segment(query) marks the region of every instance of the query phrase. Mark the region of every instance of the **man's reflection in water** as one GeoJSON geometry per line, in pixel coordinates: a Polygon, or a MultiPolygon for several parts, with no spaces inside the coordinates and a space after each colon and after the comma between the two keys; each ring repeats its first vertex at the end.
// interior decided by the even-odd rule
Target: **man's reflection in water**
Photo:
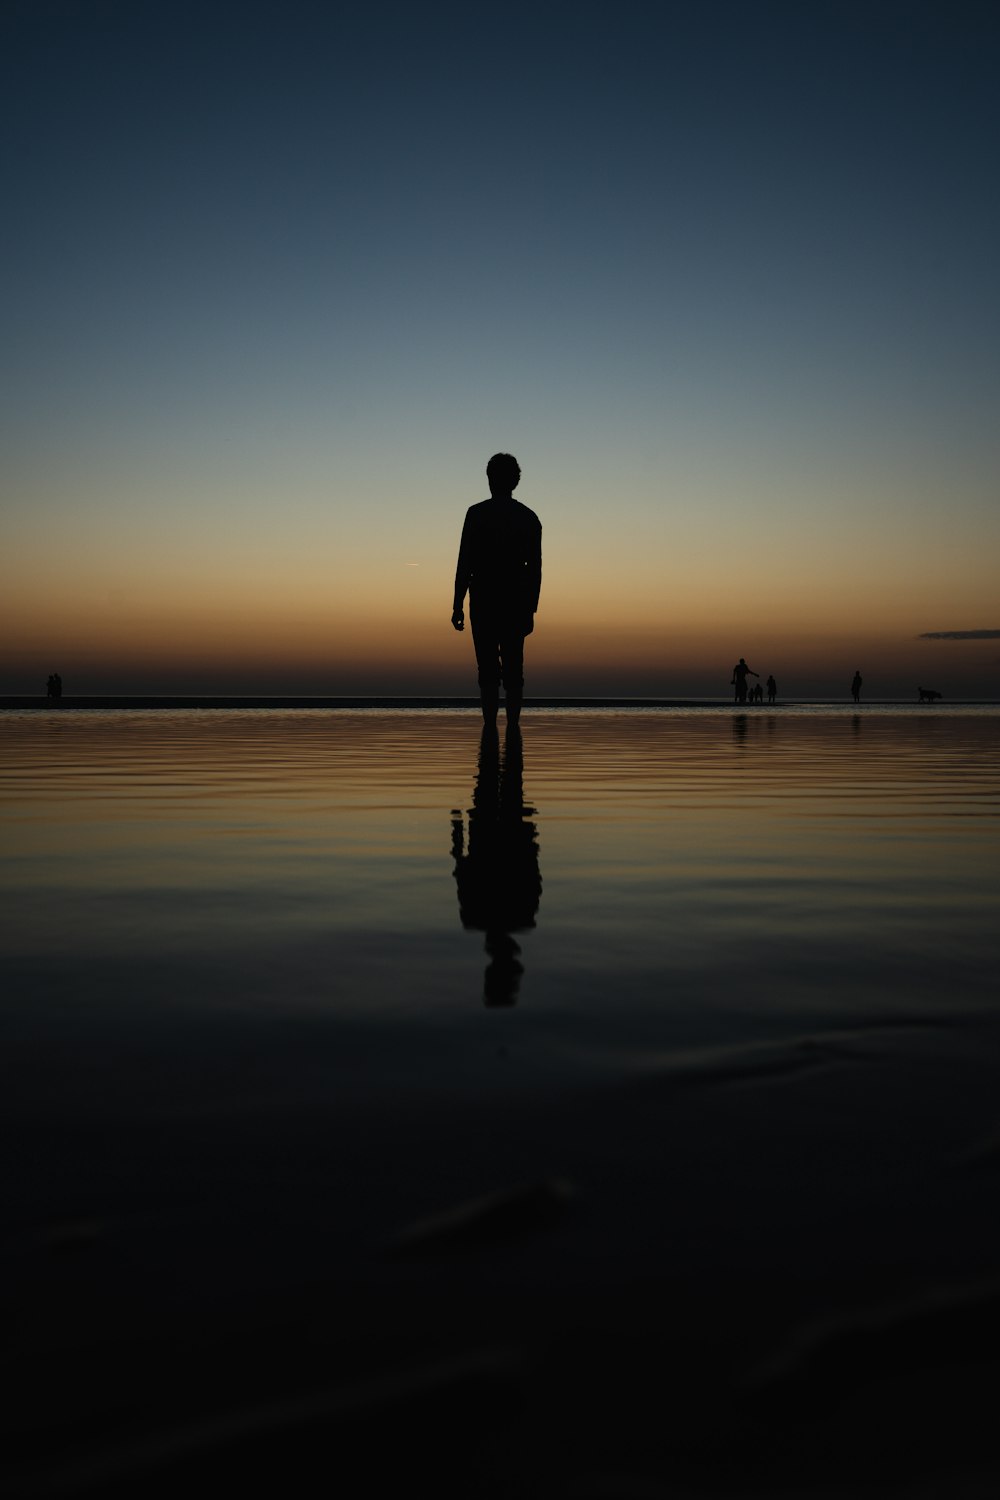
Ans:
{"type": "Polygon", "coordinates": [[[477,775],[466,829],[460,809],[452,814],[452,847],[462,927],[485,932],[485,948],[490,957],[484,976],[484,1002],[490,1007],[516,1004],[523,969],[519,945],[511,934],[534,928],[542,888],[536,824],[528,820],[536,810],[523,804],[523,744],[518,727],[508,728],[502,753],[495,728],[485,727],[481,739],[477,775]]]}

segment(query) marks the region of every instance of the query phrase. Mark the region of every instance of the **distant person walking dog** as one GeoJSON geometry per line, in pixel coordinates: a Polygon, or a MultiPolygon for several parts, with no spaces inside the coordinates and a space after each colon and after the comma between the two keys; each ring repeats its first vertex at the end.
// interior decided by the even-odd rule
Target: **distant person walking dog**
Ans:
{"type": "Polygon", "coordinates": [[[747,674],[759,677],[758,673],[750,669],[742,656],[733,669],[731,683],[735,688],[735,702],[740,703],[747,703],[747,674]]]}
{"type": "Polygon", "coordinates": [[[854,675],[851,685],[851,690],[854,702],[859,704],[863,680],[859,670],[857,670],[854,675]]]}
{"type": "Polygon", "coordinates": [[[511,454],[497,452],[486,465],[491,498],[469,507],[465,518],[456,570],[452,624],[457,631],[465,630],[464,601],[468,592],[483,717],[486,725],[495,725],[499,703],[499,687],[503,682],[508,728],[518,723],[523,697],[523,640],[533,632],[541,585],[541,524],[536,514],[512,496],[521,476],[519,464],[511,454]]]}

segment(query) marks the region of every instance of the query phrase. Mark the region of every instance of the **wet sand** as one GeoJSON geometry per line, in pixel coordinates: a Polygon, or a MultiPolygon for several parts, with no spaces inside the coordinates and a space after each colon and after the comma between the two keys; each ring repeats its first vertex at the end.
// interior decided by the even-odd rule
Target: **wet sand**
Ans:
{"type": "MultiPolygon", "coordinates": [[[[999,1030],[985,933],[972,882],[961,899],[981,934],[976,949],[953,902],[963,866],[973,872],[987,910],[996,893],[995,841],[976,834],[996,813],[995,724],[920,744],[911,781],[931,830],[922,834],[888,790],[914,740],[849,741],[840,784],[827,766],[820,814],[788,780],[806,742],[724,741],[717,772],[704,770],[708,729],[685,730],[657,770],[658,720],[625,759],[615,725],[574,726],[580,755],[557,717],[524,733],[524,780],[544,884],[533,929],[520,934],[524,979],[516,1006],[483,1008],[481,933],[461,929],[447,850],[447,791],[467,806],[477,743],[460,718],[434,730],[434,773],[411,764],[413,726],[390,720],[372,734],[393,766],[384,787],[398,843],[376,863],[383,884],[439,831],[447,909],[437,910],[433,873],[409,864],[428,906],[383,922],[386,963],[346,924],[316,962],[288,872],[307,860],[320,795],[343,860],[352,816],[377,844],[370,740],[349,757],[272,786],[276,763],[225,740],[225,760],[178,758],[167,739],[116,762],[90,739],[91,774],[62,741],[12,745],[18,775],[49,780],[16,857],[25,892],[52,858],[41,811],[59,812],[59,847],[86,846],[72,887],[100,886],[77,926],[53,874],[20,905],[2,950],[13,997],[2,1040],[5,1138],[14,1145],[4,1207],[10,1494],[374,1493],[414,1484],[446,1495],[974,1495],[995,1493],[994,1397],[1000,1300],[999,1030]],[[904,840],[899,868],[924,862],[941,907],[911,968],[892,934],[903,884],[870,895],[880,918],[841,969],[822,925],[795,946],[807,910],[787,891],[770,930],[772,963],[732,965],[701,949],[696,970],[682,947],[693,908],[656,907],[674,867],[658,868],[649,925],[642,916],[643,818],[678,863],[680,886],[700,882],[691,861],[736,786],[785,830],[765,849],[730,832],[720,867],[762,866],[777,849],[802,885],[809,867],[793,850],[803,820],[835,897],[842,824],[863,849],[856,880],[887,841],[904,840]],[[295,809],[306,807],[289,865],[266,874],[267,905],[230,920],[214,851],[237,839],[241,862],[277,861],[295,809]],[[616,924],[649,958],[642,975],[613,950],[615,924],[589,950],[562,910],[562,888],[578,908],[614,867],[623,897],[616,924]],[[196,896],[216,949],[194,947],[163,881],[194,825],[212,834],[196,896]],[[284,888],[291,902],[263,948],[252,940],[284,888]],[[877,787],[886,827],[874,841],[863,805],[877,787]],[[700,798],[707,809],[690,846],[680,825],[700,798]],[[108,809],[118,800],[125,832],[110,840],[108,809]],[[141,854],[156,848],[145,908],[141,854]],[[155,842],[160,822],[176,829],[176,845],[155,842]],[[365,973],[378,988],[355,1004],[365,973]]],[[[707,929],[723,881],[715,873],[697,898],[707,929]]],[[[349,878],[368,881],[357,852],[349,878]]]]}
{"type": "Polygon", "coordinates": [[[428,1085],[403,1102],[364,1107],[350,1081],[377,1073],[378,1036],[267,1026],[235,1050],[227,1033],[202,1041],[196,1058],[165,1034],[107,1060],[80,1046],[48,1068],[45,1108],[19,1109],[18,1151],[35,1180],[35,1213],[15,1232],[17,1301],[5,1318],[5,1362],[12,1377],[24,1493],[176,1493],[196,1485],[272,1483],[309,1493],[316,1472],[337,1485],[351,1459],[384,1484],[408,1482],[421,1470],[443,1493],[520,1494],[642,1493],[640,1480],[683,1493],[907,1494],[961,1492],[965,1474],[996,1475],[993,1414],[1000,1291],[997,1223],[996,1026],[872,1025],[790,1044],[639,1065],[624,1084],[550,1091],[515,1054],[485,1057],[439,1038],[413,1036],[406,1062],[428,1085]]]}

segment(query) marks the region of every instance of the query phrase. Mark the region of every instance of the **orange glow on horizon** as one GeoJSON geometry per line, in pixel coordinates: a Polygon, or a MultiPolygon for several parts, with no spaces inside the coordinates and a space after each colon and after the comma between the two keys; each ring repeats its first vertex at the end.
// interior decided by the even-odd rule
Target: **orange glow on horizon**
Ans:
{"type": "MultiPolygon", "coordinates": [[[[6,569],[1,608],[0,691],[26,691],[55,667],[99,693],[109,681],[129,683],[128,692],[156,691],[155,682],[237,684],[240,691],[280,692],[289,681],[317,692],[475,693],[475,667],[470,630],[459,636],[449,626],[453,573],[461,507],[373,540],[361,517],[352,516],[337,535],[300,536],[296,531],[218,535],[178,534],[144,548],[137,564],[127,542],[95,531],[68,536],[44,568],[6,569]]],[[[867,677],[903,685],[964,680],[989,697],[998,683],[997,651],[987,643],[929,643],[918,639],[928,629],[992,624],[993,556],[984,552],[973,570],[944,557],[915,583],[902,564],[890,570],[877,547],[849,563],[832,547],[807,565],[763,542],[709,553],[681,527],[671,547],[669,514],[648,533],[626,525],[608,538],[595,535],[585,510],[575,530],[554,505],[554,523],[545,529],[542,597],[536,630],[526,650],[528,692],[671,694],[726,694],[732,663],[742,654],[761,674],[775,673],[781,691],[808,695],[818,680],[836,685],[859,666],[867,677]]]]}

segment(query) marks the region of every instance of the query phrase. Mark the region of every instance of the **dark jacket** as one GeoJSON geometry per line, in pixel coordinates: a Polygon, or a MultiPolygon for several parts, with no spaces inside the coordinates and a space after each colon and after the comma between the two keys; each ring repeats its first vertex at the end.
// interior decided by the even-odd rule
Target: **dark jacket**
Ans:
{"type": "Polygon", "coordinates": [[[537,608],[541,584],[541,524],[533,511],[516,500],[497,500],[492,498],[470,507],[465,518],[456,573],[456,598],[463,598],[468,588],[473,608],[482,607],[518,613],[534,613],[537,608]]]}

